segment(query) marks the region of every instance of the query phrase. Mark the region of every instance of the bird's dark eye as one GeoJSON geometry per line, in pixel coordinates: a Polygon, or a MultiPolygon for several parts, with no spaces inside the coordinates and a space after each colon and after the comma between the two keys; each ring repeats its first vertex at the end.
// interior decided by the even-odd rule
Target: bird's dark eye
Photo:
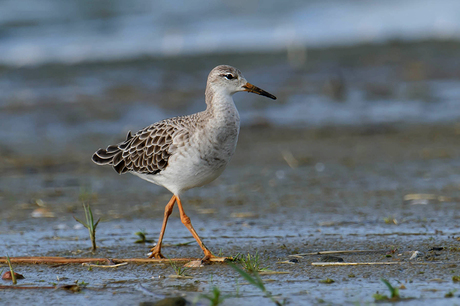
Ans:
{"type": "Polygon", "coordinates": [[[227,74],[223,76],[229,80],[233,79],[235,77],[231,74],[227,74]]]}

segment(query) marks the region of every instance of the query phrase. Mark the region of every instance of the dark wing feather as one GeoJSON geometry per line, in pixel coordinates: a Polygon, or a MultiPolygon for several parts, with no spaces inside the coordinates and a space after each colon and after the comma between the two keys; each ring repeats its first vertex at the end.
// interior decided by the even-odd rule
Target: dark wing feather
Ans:
{"type": "Polygon", "coordinates": [[[146,174],[156,174],[163,170],[167,167],[169,158],[173,152],[171,146],[175,134],[178,130],[180,126],[171,125],[171,120],[166,120],[154,124],[136,133],[133,137],[129,131],[125,141],[115,145],[108,146],[107,149],[100,149],[93,154],[92,161],[99,165],[112,165],[115,170],[121,174],[129,171],[133,171],[146,174]]]}

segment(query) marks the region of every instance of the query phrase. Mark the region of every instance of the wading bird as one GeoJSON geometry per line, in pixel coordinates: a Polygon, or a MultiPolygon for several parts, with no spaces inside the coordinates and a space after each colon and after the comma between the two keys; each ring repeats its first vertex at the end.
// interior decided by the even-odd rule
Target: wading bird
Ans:
{"type": "Polygon", "coordinates": [[[165,208],[163,222],[158,242],[151,250],[149,257],[164,258],[161,252],[161,245],[168,219],[176,202],[179,209],[181,221],[186,226],[198,243],[204,253],[204,260],[214,257],[209,249],[205,246],[191,224],[190,218],[185,214],[180,198],[184,191],[210,183],[222,173],[235,151],[240,128],[240,118],[232,97],[237,92],[245,91],[276,99],[273,95],[247,82],[241,72],[236,68],[226,65],[221,65],[214,68],[208,76],[205,97],[207,106],[206,110],[195,114],[167,119],[155,123],[139,131],[133,135],[129,131],[125,140],[118,144],[109,146],[105,149],[100,149],[92,155],[92,160],[99,165],[110,165],[120,174],[129,172],[143,179],[166,188],[174,194],[165,208]]]}

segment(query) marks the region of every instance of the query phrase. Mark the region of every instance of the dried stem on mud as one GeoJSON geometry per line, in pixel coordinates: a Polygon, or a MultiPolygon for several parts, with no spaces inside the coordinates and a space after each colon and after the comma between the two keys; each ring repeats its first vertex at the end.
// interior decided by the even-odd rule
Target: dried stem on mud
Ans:
{"type": "MultiPolygon", "coordinates": [[[[182,258],[166,259],[144,258],[124,258],[120,259],[98,258],[77,258],[55,257],[14,257],[10,259],[11,263],[20,264],[69,264],[90,263],[117,264],[126,262],[137,263],[169,263],[170,261],[179,262],[187,262],[196,260],[200,259],[192,258],[182,258]]],[[[227,260],[224,258],[210,258],[209,261],[212,262],[224,262],[227,260]]],[[[0,263],[7,263],[6,257],[0,257],[0,263]]]]}

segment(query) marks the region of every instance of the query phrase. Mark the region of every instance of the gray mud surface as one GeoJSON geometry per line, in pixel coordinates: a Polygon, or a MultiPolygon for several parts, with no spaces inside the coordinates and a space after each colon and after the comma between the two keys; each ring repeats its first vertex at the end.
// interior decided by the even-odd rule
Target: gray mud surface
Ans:
{"type": "MultiPolygon", "coordinates": [[[[243,128],[236,156],[221,178],[207,186],[187,192],[183,197],[185,208],[198,232],[213,252],[229,256],[259,252],[262,267],[290,273],[262,276],[269,291],[280,301],[285,300],[290,305],[324,302],[328,304],[367,304],[374,301],[373,294],[389,292],[379,278],[386,278],[396,286],[404,285],[401,296],[414,298],[404,304],[435,303],[449,305],[458,299],[456,292],[453,299],[444,298],[445,293],[458,289],[451,276],[460,274],[459,264],[443,262],[460,262],[458,210],[460,176],[458,172],[460,161],[456,145],[459,135],[454,126],[439,127],[413,127],[385,129],[362,128],[308,130],[243,128]],[[402,265],[321,267],[310,265],[325,259],[318,255],[305,256],[293,264],[279,263],[293,258],[291,254],[338,250],[369,250],[373,252],[334,255],[348,262],[384,262],[401,261],[402,265]],[[282,150],[290,152],[297,163],[292,169],[283,157],[282,150]],[[422,252],[418,258],[409,261],[413,251],[422,252]],[[335,280],[333,284],[319,283],[327,277],[335,280]],[[429,194],[411,201],[411,194],[429,194]],[[413,265],[408,262],[426,263],[422,265],[413,265]]],[[[129,175],[119,176],[112,170],[85,163],[77,167],[65,164],[54,167],[9,170],[1,179],[2,193],[1,253],[13,256],[56,256],[121,258],[144,257],[149,249],[148,245],[134,244],[136,231],[145,230],[148,238],[156,239],[162,222],[163,208],[170,196],[167,191],[129,175]],[[96,217],[103,217],[97,231],[98,251],[90,254],[87,230],[77,225],[72,216],[83,217],[79,199],[83,187],[90,188],[90,202],[96,217]],[[39,198],[53,218],[31,218],[39,198]],[[20,192],[26,187],[27,193],[20,192]]],[[[191,302],[217,286],[228,297],[223,305],[262,305],[270,303],[259,290],[249,284],[227,265],[215,264],[185,271],[193,279],[176,279],[168,277],[175,273],[169,264],[131,264],[115,269],[91,268],[78,265],[16,265],[16,271],[24,275],[21,285],[42,286],[83,282],[89,285],[79,293],[71,293],[61,290],[22,290],[2,290],[1,301],[5,302],[12,298],[21,303],[45,303],[50,297],[65,304],[86,304],[89,300],[102,304],[133,304],[146,301],[155,301],[167,296],[183,296],[191,302]]],[[[174,212],[167,227],[163,253],[170,257],[201,257],[201,252],[195,242],[185,246],[173,245],[194,240],[174,212]]]]}

